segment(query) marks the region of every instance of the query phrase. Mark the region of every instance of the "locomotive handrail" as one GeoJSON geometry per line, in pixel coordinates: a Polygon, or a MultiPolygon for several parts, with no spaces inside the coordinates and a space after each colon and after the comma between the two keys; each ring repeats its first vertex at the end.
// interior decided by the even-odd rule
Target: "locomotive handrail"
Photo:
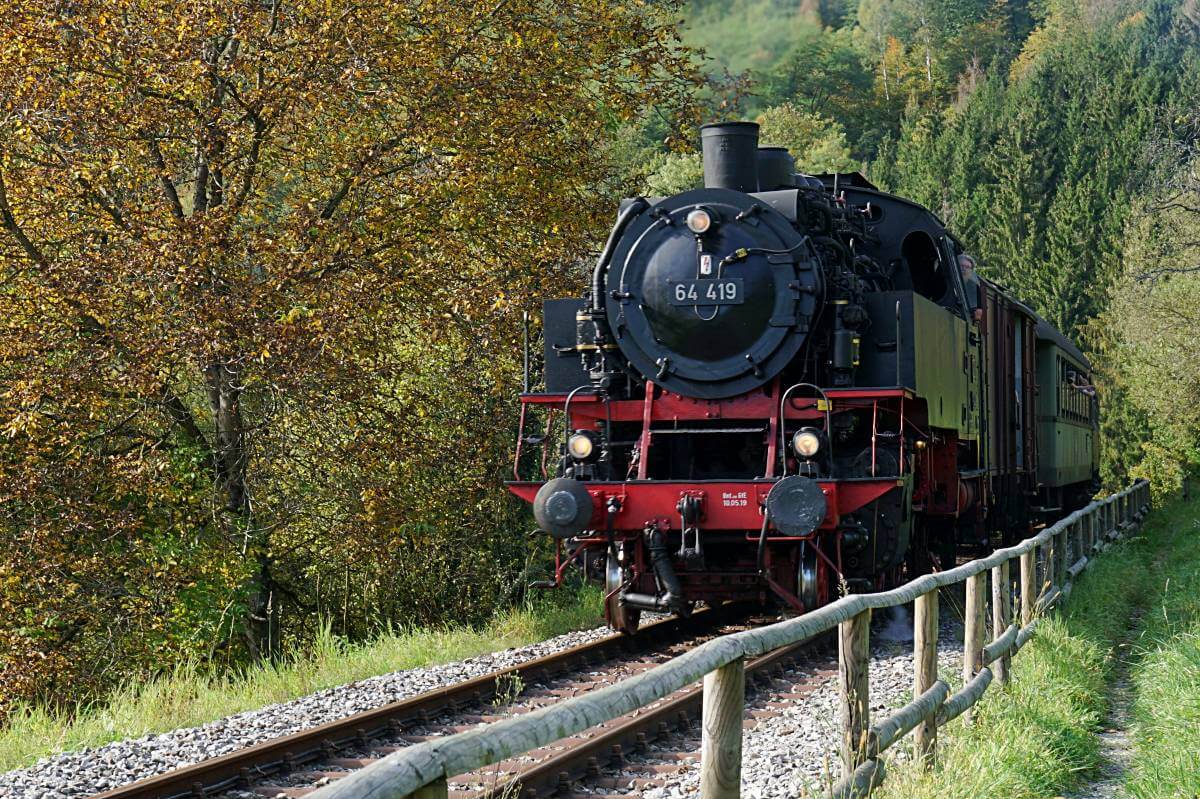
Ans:
{"type": "MultiPolygon", "coordinates": [[[[1149,484],[1144,479],[1104,499],[1097,500],[1020,543],[941,573],[924,575],[891,591],[850,595],[797,618],[717,638],[644,673],[568,701],[462,733],[409,746],[312,794],[315,799],[386,799],[446,797],[446,779],[543,747],[649,705],[705,677],[705,706],[733,691],[743,691],[742,662],[840,627],[840,671],[842,683],[842,757],[845,776],[829,796],[864,796],[883,779],[884,768],[878,755],[915,728],[918,755],[932,760],[936,727],[970,710],[993,680],[1007,683],[1009,660],[1032,636],[1038,615],[1070,591],[1070,580],[1095,561],[1093,554],[1138,524],[1150,506],[1149,484]],[[916,663],[915,700],[872,727],[867,700],[869,611],[915,602],[914,622],[916,663]],[[937,590],[967,581],[963,688],[952,694],[936,672],[937,590]],[[1020,620],[1008,619],[1012,594],[1007,564],[1020,558],[1020,620]],[[984,646],[984,594],[989,570],[993,577],[992,640],[984,646]],[[1042,581],[1037,581],[1037,550],[1047,546],[1042,581]]],[[[701,795],[706,799],[738,797],[740,779],[730,779],[728,765],[702,759],[701,795]]],[[[718,724],[705,724],[702,752],[736,752],[740,763],[741,714],[718,724]]]]}

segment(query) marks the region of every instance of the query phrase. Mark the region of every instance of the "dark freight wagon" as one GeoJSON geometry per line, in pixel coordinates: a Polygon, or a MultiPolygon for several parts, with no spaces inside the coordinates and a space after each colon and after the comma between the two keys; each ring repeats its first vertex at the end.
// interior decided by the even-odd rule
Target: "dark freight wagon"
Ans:
{"type": "Polygon", "coordinates": [[[1084,503],[1095,488],[1097,405],[1087,360],[1065,337],[999,286],[976,275],[973,260],[933,214],[913,202],[878,191],[860,175],[798,175],[786,150],[757,146],[757,125],[731,122],[702,129],[706,187],[670,197],[625,200],[583,297],[545,302],[545,392],[524,394],[517,464],[533,472],[510,483],[512,491],[532,503],[539,526],[562,543],[557,578],[573,562],[605,579],[607,618],[616,629],[635,630],[642,609],[688,613],[695,602],[774,599],[800,612],[828,602],[842,590],[869,590],[953,560],[959,551],[1018,540],[1035,525],[1084,503]],[[562,437],[537,435],[554,429],[554,419],[566,420],[562,437]]]}

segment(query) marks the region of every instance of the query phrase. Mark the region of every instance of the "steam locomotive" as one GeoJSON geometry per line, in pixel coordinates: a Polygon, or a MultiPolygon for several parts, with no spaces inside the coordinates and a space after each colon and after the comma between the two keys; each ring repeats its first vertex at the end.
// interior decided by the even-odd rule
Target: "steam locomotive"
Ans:
{"type": "Polygon", "coordinates": [[[799,175],[786,149],[759,146],[757,124],[733,121],[701,128],[705,187],[668,197],[625,199],[582,298],[544,302],[544,391],[523,393],[512,491],[530,503],[540,529],[559,541],[554,586],[574,563],[604,582],[606,620],[616,631],[635,631],[643,610],[689,614],[696,602],[771,601],[803,613],[850,591],[878,590],[910,575],[953,564],[957,555],[1019,540],[1033,527],[1083,505],[1096,488],[1098,405],[1086,357],[1066,337],[1000,286],[976,274],[970,256],[934,214],[914,202],[879,191],[860,174],[799,175]]]}

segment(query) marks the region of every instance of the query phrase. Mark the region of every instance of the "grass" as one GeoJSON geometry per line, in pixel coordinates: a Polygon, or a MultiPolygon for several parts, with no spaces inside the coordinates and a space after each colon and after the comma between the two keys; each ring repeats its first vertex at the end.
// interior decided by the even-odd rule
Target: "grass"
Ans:
{"type": "Polygon", "coordinates": [[[1138,641],[1131,677],[1134,694],[1133,757],[1126,785],[1127,793],[1136,799],[1156,799],[1160,797],[1200,797],[1200,503],[1192,504],[1192,518],[1179,519],[1173,557],[1164,560],[1154,588],[1159,595],[1143,619],[1144,628],[1138,641]]]}
{"type": "Polygon", "coordinates": [[[573,630],[599,625],[602,595],[598,588],[590,588],[545,599],[502,613],[487,625],[476,627],[453,626],[399,630],[364,644],[348,644],[324,630],[306,653],[279,663],[255,666],[236,674],[220,676],[207,675],[193,665],[184,665],[167,674],[123,686],[103,701],[65,714],[36,707],[22,707],[11,715],[7,727],[0,731],[0,772],[29,765],[42,756],[205,723],[231,714],[293,699],[322,689],[397,670],[428,666],[540,641],[573,630]]]}
{"type": "Polygon", "coordinates": [[[1129,636],[1128,624],[1133,612],[1164,588],[1156,563],[1170,563],[1178,573],[1190,575],[1191,582],[1163,594],[1165,614],[1160,638],[1165,644],[1135,670],[1139,696],[1136,713],[1143,721],[1135,738],[1139,741],[1132,794],[1138,797],[1200,796],[1196,760],[1200,747],[1200,576],[1200,544],[1194,536],[1175,535],[1177,530],[1195,531],[1199,507],[1175,502],[1150,516],[1140,536],[1103,555],[1075,586],[1065,612],[1041,620],[1036,636],[1014,660],[1012,685],[1005,691],[993,686],[980,703],[975,725],[953,722],[939,732],[938,764],[928,773],[911,766],[895,766],[876,796],[910,799],[999,796],[1015,799],[1036,799],[1063,794],[1094,774],[1100,757],[1096,733],[1107,711],[1106,688],[1117,645],[1129,636]],[[1180,792],[1179,785],[1195,786],[1180,792]]]}

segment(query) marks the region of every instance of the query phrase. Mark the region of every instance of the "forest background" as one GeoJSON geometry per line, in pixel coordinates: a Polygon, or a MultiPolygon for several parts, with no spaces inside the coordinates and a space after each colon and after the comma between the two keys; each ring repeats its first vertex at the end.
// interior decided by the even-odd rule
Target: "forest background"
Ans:
{"type": "Polygon", "coordinates": [[[218,672],[305,649],[321,624],[354,641],[400,625],[479,621],[516,601],[547,555],[523,510],[502,488],[516,436],[523,313],[536,317],[543,298],[576,294],[621,196],[679,190],[698,181],[697,124],[716,118],[758,118],[764,144],[789,145],[804,171],[861,170],[883,188],[915,198],[939,214],[978,258],[983,269],[1084,344],[1098,365],[1104,412],[1103,476],[1111,484],[1146,475],[1167,492],[1200,464],[1200,212],[1199,0],[694,0],[690,3],[403,3],[387,9],[340,0],[174,4],[160,0],[5,1],[0,24],[0,711],[26,701],[68,704],[101,696],[119,682],[188,662],[218,672]]]}

